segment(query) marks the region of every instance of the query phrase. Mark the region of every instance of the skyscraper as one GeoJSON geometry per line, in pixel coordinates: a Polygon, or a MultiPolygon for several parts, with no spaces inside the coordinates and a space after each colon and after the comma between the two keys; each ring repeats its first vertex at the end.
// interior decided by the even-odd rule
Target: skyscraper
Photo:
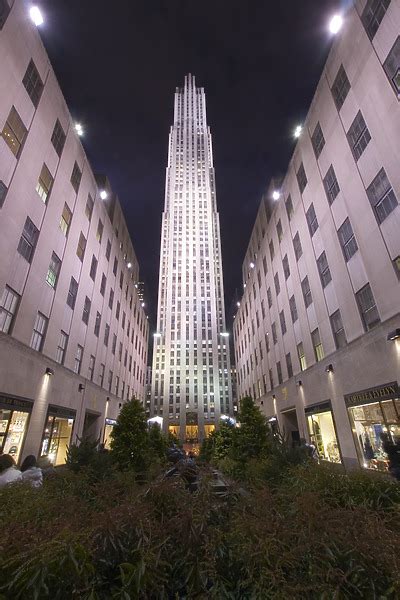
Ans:
{"type": "Polygon", "coordinates": [[[219,221],[217,209],[211,135],[207,122],[204,89],[196,87],[194,76],[189,74],[185,79],[184,88],[176,88],[174,106],[174,123],[170,130],[168,163],[166,173],[165,203],[162,222],[157,329],[154,341],[151,413],[163,417],[163,429],[172,431],[187,443],[199,441],[213,430],[221,415],[230,414],[232,410],[232,395],[230,377],[229,338],[226,333],[219,221]]]}

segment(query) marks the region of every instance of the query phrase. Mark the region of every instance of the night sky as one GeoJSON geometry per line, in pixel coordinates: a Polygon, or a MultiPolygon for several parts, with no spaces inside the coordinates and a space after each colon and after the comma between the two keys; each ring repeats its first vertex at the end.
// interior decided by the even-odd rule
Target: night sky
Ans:
{"type": "Polygon", "coordinates": [[[241,286],[241,265],[262,194],[272,176],[285,172],[294,147],[292,133],[296,124],[304,120],[331,44],[327,28],[328,19],[340,5],[340,0],[243,0],[139,0],[37,0],[46,18],[41,34],[72,115],[85,127],[84,146],[95,172],[107,173],[114,190],[120,198],[139,261],[153,329],[156,315],[161,218],[163,207],[169,129],[173,119],[173,95],[176,86],[182,86],[185,73],[195,74],[197,85],[206,88],[208,122],[212,130],[218,206],[220,215],[226,304],[228,313],[235,293],[241,286]]]}

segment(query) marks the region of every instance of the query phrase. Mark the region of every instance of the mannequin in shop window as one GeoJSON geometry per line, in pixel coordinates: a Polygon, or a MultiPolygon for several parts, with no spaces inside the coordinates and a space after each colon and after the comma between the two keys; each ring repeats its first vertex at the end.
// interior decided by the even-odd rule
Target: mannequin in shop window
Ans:
{"type": "Polygon", "coordinates": [[[366,460],[371,460],[375,458],[375,454],[369,437],[367,433],[365,436],[364,443],[361,442],[366,460]]]}

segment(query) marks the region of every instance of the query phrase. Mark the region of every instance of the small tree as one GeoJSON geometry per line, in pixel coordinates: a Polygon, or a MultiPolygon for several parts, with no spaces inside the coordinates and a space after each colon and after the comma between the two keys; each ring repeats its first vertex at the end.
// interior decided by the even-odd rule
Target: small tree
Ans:
{"type": "Polygon", "coordinates": [[[235,435],[233,444],[232,455],[235,460],[244,461],[251,458],[260,458],[266,455],[267,449],[270,444],[270,432],[265,417],[263,416],[251,397],[246,397],[241,400],[240,406],[239,419],[240,426],[235,435]]]}
{"type": "Polygon", "coordinates": [[[132,399],[123,406],[111,434],[111,452],[115,461],[121,469],[132,469],[137,473],[142,473],[146,472],[151,462],[151,454],[146,415],[141,403],[136,399],[132,399]]]}
{"type": "Polygon", "coordinates": [[[164,459],[166,455],[166,451],[168,442],[166,437],[162,434],[160,426],[156,423],[150,425],[148,433],[150,450],[152,454],[156,456],[160,459],[164,459]]]}

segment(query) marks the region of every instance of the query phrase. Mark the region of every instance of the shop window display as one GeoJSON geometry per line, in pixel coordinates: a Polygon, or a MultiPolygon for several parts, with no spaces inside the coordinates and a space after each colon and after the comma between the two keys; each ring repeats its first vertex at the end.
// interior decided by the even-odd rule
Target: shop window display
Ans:
{"type": "Polygon", "coordinates": [[[0,451],[5,454],[9,454],[13,456],[14,460],[18,463],[21,452],[29,417],[29,413],[15,410],[0,409],[0,451]]]}
{"type": "Polygon", "coordinates": [[[103,440],[104,446],[106,449],[110,449],[111,439],[111,431],[112,433],[114,427],[117,422],[115,419],[111,419],[107,418],[105,420],[104,435],[103,440]]]}
{"type": "Polygon", "coordinates": [[[47,420],[43,437],[41,453],[42,456],[47,456],[54,465],[64,464],[66,460],[67,449],[70,443],[74,423],[74,419],[56,416],[49,414],[47,420]]]}
{"type": "Polygon", "coordinates": [[[335,463],[340,463],[341,461],[340,453],[331,409],[327,411],[307,415],[308,428],[311,442],[315,446],[320,459],[335,463]]]}
{"type": "Polygon", "coordinates": [[[389,399],[386,400],[348,408],[353,433],[355,440],[357,451],[362,465],[366,468],[382,471],[388,471],[388,458],[383,448],[383,444],[386,439],[394,443],[400,443],[400,399],[389,399]]]}

